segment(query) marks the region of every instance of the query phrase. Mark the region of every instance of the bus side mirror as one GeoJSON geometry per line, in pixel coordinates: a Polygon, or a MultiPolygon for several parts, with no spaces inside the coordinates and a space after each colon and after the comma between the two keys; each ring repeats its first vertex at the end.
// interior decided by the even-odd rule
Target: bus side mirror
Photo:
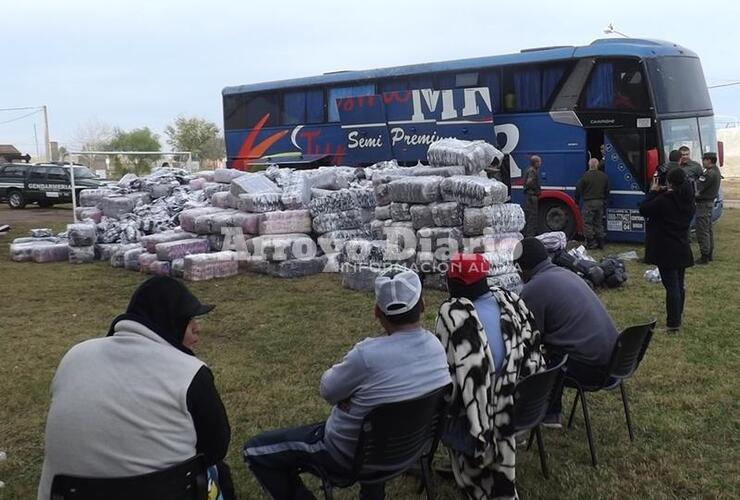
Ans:
{"type": "Polygon", "coordinates": [[[718,146],[717,150],[718,156],[718,163],[720,167],[724,165],[724,145],[723,141],[718,141],[717,146],[718,146]]]}

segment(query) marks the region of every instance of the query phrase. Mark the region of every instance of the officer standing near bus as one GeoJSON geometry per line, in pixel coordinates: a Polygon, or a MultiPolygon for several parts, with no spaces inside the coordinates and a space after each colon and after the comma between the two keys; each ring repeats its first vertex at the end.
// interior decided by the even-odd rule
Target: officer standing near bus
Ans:
{"type": "Polygon", "coordinates": [[[608,175],[599,169],[599,161],[596,157],[588,161],[588,171],[581,177],[576,186],[575,196],[577,203],[583,198],[584,234],[586,238],[587,248],[592,249],[596,248],[603,249],[605,237],[603,221],[604,209],[609,193],[608,175]]]}
{"type": "Polygon", "coordinates": [[[697,181],[696,200],[696,220],[695,224],[696,234],[700,249],[701,256],[696,264],[707,264],[713,260],[714,241],[713,239],[712,216],[715,198],[718,196],[721,182],[721,175],[717,166],[717,158],[716,153],[710,152],[704,154],[702,158],[703,168],[702,172],[697,181]]]}
{"type": "Polygon", "coordinates": [[[524,210],[526,218],[526,222],[524,234],[528,237],[535,237],[538,233],[538,201],[541,190],[539,174],[539,170],[543,160],[538,155],[533,155],[530,159],[530,164],[524,175],[524,185],[525,203],[524,210]]]}

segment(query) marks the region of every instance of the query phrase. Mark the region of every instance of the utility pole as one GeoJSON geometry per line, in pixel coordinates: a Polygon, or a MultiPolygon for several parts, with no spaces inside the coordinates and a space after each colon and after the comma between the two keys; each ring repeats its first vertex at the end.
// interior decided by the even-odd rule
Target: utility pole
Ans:
{"type": "Polygon", "coordinates": [[[44,126],[44,130],[45,152],[45,162],[51,162],[52,158],[51,157],[51,151],[49,133],[47,106],[43,104],[44,126]]]}

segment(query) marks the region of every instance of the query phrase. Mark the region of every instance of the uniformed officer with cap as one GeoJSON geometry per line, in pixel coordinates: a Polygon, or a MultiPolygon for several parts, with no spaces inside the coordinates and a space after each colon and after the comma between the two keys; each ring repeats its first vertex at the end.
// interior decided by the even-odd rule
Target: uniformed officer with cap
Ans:
{"type": "Polygon", "coordinates": [[[703,168],[702,172],[697,181],[696,200],[696,219],[695,226],[697,238],[700,248],[701,256],[696,264],[707,264],[713,260],[714,241],[713,238],[712,217],[714,202],[719,193],[721,181],[721,175],[717,166],[717,154],[712,152],[706,152],[702,158],[703,168]]]}

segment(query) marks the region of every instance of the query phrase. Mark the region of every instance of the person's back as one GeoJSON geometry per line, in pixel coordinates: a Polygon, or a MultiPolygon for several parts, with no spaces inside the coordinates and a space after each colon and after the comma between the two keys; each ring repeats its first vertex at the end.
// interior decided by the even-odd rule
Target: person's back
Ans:
{"type": "Polygon", "coordinates": [[[429,332],[421,328],[408,331],[400,331],[387,336],[368,338],[357,344],[348,354],[339,370],[330,369],[322,377],[320,391],[323,398],[331,402],[337,402],[334,392],[338,384],[355,383],[358,389],[352,394],[348,405],[334,405],[326,424],[325,441],[329,450],[349,460],[353,455],[362,422],[365,416],[374,408],[384,404],[416,398],[449,383],[446,356],[438,340],[429,332]]]}
{"type": "Polygon", "coordinates": [[[594,169],[590,169],[586,172],[583,175],[577,186],[578,195],[585,201],[598,200],[604,200],[608,198],[608,187],[609,183],[607,174],[601,170],[599,170],[598,166],[594,169]]]}
{"type": "Polygon", "coordinates": [[[602,365],[607,363],[617,337],[616,328],[600,300],[582,279],[573,272],[556,266],[548,258],[533,269],[532,276],[522,289],[521,296],[535,317],[545,345],[561,351],[580,361],[602,365]]]}

